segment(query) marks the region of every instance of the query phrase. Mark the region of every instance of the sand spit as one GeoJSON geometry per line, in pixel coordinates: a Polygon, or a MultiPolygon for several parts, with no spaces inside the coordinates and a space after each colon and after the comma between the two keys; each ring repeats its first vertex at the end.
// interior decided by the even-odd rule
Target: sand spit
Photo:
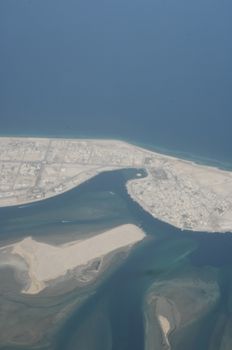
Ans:
{"type": "Polygon", "coordinates": [[[163,332],[164,334],[165,342],[167,346],[168,349],[170,349],[170,344],[168,338],[168,337],[170,330],[171,329],[169,320],[165,317],[161,315],[159,315],[158,318],[160,324],[163,332]]]}
{"type": "MultiPolygon", "coordinates": [[[[217,281],[213,279],[216,277],[216,271],[207,267],[203,269],[189,270],[189,276],[184,274],[170,280],[156,281],[147,293],[145,300],[145,318],[146,340],[145,349],[150,350],[154,349],[161,350],[172,350],[172,340],[179,338],[179,346],[184,348],[181,342],[186,340],[181,338],[187,332],[193,337],[197,337],[197,328],[194,328],[196,322],[204,319],[217,304],[220,296],[220,290],[217,281]]],[[[189,339],[190,345],[193,340],[189,339]]]]}
{"type": "MultiPolygon", "coordinates": [[[[145,235],[141,229],[132,224],[125,224],[87,239],[74,241],[60,246],[56,246],[36,241],[32,238],[28,237],[16,243],[0,249],[0,253],[8,252],[8,254],[20,256],[26,263],[28,267],[28,272],[30,283],[29,287],[22,292],[29,294],[35,294],[40,292],[47,286],[49,282],[66,275],[66,273],[78,267],[86,267],[86,265],[97,258],[101,258],[111,253],[126,247],[129,247],[144,239],[145,235]]],[[[16,264],[14,268],[18,268],[16,264]]]]}
{"type": "Polygon", "coordinates": [[[169,334],[173,331],[179,326],[180,322],[180,316],[178,311],[175,307],[175,306],[171,301],[160,296],[156,298],[156,305],[155,310],[158,317],[158,320],[163,334],[164,342],[165,343],[168,350],[171,349],[169,339],[169,334]]]}
{"type": "Polygon", "coordinates": [[[181,321],[181,317],[179,312],[174,303],[169,299],[161,296],[151,294],[148,298],[147,302],[149,306],[147,310],[146,331],[147,335],[146,340],[146,350],[150,350],[157,347],[157,350],[165,349],[166,350],[171,350],[171,347],[169,338],[170,334],[176,330],[179,326],[181,321]]]}
{"type": "Polygon", "coordinates": [[[0,207],[30,203],[38,201],[61,194],[75,187],[104,171],[128,168],[144,168],[149,176],[143,178],[139,177],[128,182],[127,187],[129,195],[154,217],[182,229],[211,232],[232,232],[232,171],[224,171],[214,167],[200,165],[193,162],[158,153],[121,141],[111,140],[27,138],[20,138],[0,137],[0,207]]]}

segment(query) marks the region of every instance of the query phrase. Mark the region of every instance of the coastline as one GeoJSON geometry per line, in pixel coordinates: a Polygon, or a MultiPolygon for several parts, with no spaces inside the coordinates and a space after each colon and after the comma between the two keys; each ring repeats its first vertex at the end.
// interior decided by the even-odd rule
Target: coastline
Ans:
{"type": "Polygon", "coordinates": [[[185,152],[177,149],[172,150],[159,145],[138,141],[128,138],[121,138],[116,135],[111,137],[107,137],[104,135],[90,135],[84,134],[72,135],[36,134],[30,133],[30,135],[26,134],[16,134],[12,135],[11,133],[2,135],[0,131],[0,138],[10,138],[33,139],[41,139],[64,140],[79,140],[88,141],[92,140],[99,141],[103,140],[106,141],[110,141],[123,142],[134,146],[140,148],[156,153],[186,161],[193,162],[194,164],[216,168],[220,170],[227,171],[232,171],[232,163],[227,160],[221,160],[207,156],[202,156],[199,154],[189,152],[185,152]]]}
{"type": "Polygon", "coordinates": [[[79,239],[75,241],[60,245],[59,246],[37,241],[30,237],[25,238],[17,242],[0,248],[0,253],[4,255],[8,265],[17,270],[21,270],[23,265],[24,272],[26,266],[28,277],[28,286],[21,291],[26,294],[38,294],[46,288],[52,283],[60,278],[67,278],[64,276],[72,274],[74,270],[74,278],[82,284],[88,284],[94,280],[102,271],[104,263],[103,259],[110,254],[114,254],[125,249],[128,250],[135,244],[141,241],[145,238],[145,233],[138,227],[133,224],[125,224],[83,240],[79,239]]]}
{"type": "Polygon", "coordinates": [[[232,173],[212,166],[198,164],[192,161],[180,159],[176,157],[155,152],[121,141],[106,139],[91,139],[25,138],[11,138],[5,137],[0,139],[0,167],[1,180],[0,185],[0,207],[28,204],[55,196],[68,191],[104,171],[118,170],[126,168],[143,169],[147,172],[148,176],[131,180],[127,184],[128,194],[154,217],[184,230],[211,232],[232,232],[232,173]]]}

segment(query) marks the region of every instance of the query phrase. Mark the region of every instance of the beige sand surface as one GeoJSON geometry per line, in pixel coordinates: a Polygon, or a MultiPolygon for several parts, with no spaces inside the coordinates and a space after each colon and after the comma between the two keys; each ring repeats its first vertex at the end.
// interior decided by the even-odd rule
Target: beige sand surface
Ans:
{"type": "Polygon", "coordinates": [[[181,317],[180,314],[175,306],[175,304],[170,300],[161,296],[155,296],[153,302],[152,302],[155,306],[155,313],[158,319],[163,335],[163,341],[165,342],[166,346],[167,349],[171,349],[169,341],[169,336],[172,331],[179,327],[181,321],[181,317]]]}
{"type": "Polygon", "coordinates": [[[161,315],[159,315],[158,318],[160,324],[164,335],[166,345],[167,345],[169,349],[170,347],[169,341],[168,339],[168,335],[170,331],[170,324],[167,318],[161,315]]]}
{"type": "Polygon", "coordinates": [[[63,276],[68,272],[79,266],[84,266],[95,259],[103,257],[108,254],[115,251],[132,245],[144,239],[145,235],[141,229],[132,224],[125,224],[112,229],[87,239],[74,241],[60,246],[56,246],[34,240],[33,238],[29,237],[11,245],[0,249],[0,253],[8,251],[12,255],[17,255],[24,259],[28,267],[28,272],[30,280],[30,285],[28,289],[24,290],[24,293],[35,294],[43,290],[49,282],[63,276]]]}

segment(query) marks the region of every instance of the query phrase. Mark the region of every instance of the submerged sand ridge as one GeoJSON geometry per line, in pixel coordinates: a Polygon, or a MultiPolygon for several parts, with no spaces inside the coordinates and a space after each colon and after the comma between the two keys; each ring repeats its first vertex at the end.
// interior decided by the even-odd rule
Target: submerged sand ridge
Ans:
{"type": "Polygon", "coordinates": [[[232,232],[232,172],[220,170],[214,167],[200,165],[192,162],[161,154],[138,147],[125,142],[112,140],[93,140],[30,138],[17,138],[1,137],[0,142],[0,206],[20,205],[45,199],[62,193],[79,185],[94,176],[104,171],[128,168],[144,168],[149,176],[142,178],[138,178],[127,182],[127,189],[130,196],[154,217],[182,229],[197,231],[218,232],[232,232]]]}
{"type": "Polygon", "coordinates": [[[173,349],[184,348],[181,343],[183,329],[189,336],[189,345],[197,335],[196,323],[205,319],[217,305],[220,298],[220,288],[215,278],[217,271],[207,267],[201,268],[190,269],[185,273],[177,272],[177,276],[168,280],[160,280],[155,281],[148,291],[144,301],[144,315],[146,336],[145,345],[145,350],[158,349],[162,349],[169,350],[173,349]],[[172,343],[174,339],[179,339],[179,348],[177,343],[172,343]]]}
{"type": "MultiPolygon", "coordinates": [[[[0,249],[0,253],[7,252],[8,256],[17,255],[22,258],[28,267],[29,285],[24,291],[24,293],[31,294],[35,294],[41,292],[49,283],[66,274],[76,268],[80,266],[80,273],[84,276],[88,264],[97,259],[101,259],[105,256],[116,251],[127,248],[144,239],[145,235],[141,229],[132,224],[125,224],[87,239],[74,241],[60,246],[56,246],[49,244],[37,241],[30,237],[28,237],[18,242],[0,249]]],[[[15,263],[15,269],[19,266],[15,263]]]]}

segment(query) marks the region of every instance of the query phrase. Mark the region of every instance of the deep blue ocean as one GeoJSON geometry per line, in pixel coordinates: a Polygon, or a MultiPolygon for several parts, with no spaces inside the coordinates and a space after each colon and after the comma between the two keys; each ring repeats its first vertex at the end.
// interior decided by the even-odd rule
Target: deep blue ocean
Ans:
{"type": "MultiPolygon", "coordinates": [[[[232,39],[232,2],[227,0],[18,0],[0,0],[0,135],[119,138],[165,152],[232,169],[232,39]]],[[[159,279],[164,280],[169,291],[171,280],[214,281],[220,290],[220,295],[214,306],[204,304],[205,291],[196,289],[194,302],[196,306],[202,302],[202,311],[186,331],[171,339],[172,350],[223,350],[231,347],[232,307],[232,237],[228,234],[224,235],[183,232],[153,218],[128,197],[124,184],[132,175],[123,171],[102,174],[79,187],[60,196],[23,208],[17,207],[0,209],[0,244],[6,239],[16,239],[28,236],[47,238],[57,235],[62,241],[68,236],[92,232],[127,222],[132,222],[142,227],[148,236],[147,243],[136,248],[125,262],[99,285],[95,294],[80,307],[74,309],[47,347],[39,347],[45,350],[145,350],[144,310],[147,290],[159,279]],[[63,225],[64,220],[70,220],[71,224],[63,225]]],[[[35,297],[36,313],[31,315],[32,308],[20,293],[8,300],[8,292],[1,280],[0,291],[0,304],[9,311],[9,333],[29,322],[28,329],[53,309],[53,298],[35,297]],[[25,300],[25,309],[16,309],[25,300]],[[11,320],[12,307],[16,308],[11,320]]],[[[20,346],[20,338],[16,338],[16,342],[7,347],[0,343],[0,349],[26,349],[20,346]]],[[[183,300],[191,300],[192,295],[188,289],[182,288],[183,300]]],[[[177,284],[172,290],[174,301],[180,293],[177,284]]],[[[28,345],[27,349],[32,350],[36,347],[28,345]]]]}
{"type": "Polygon", "coordinates": [[[231,146],[232,114],[232,23],[231,19],[232,3],[227,0],[116,0],[0,0],[0,135],[33,135],[114,137],[128,140],[173,152],[181,152],[187,156],[201,157],[232,164],[231,146]]]}

